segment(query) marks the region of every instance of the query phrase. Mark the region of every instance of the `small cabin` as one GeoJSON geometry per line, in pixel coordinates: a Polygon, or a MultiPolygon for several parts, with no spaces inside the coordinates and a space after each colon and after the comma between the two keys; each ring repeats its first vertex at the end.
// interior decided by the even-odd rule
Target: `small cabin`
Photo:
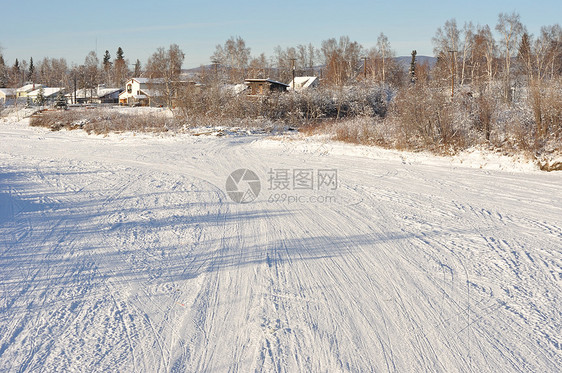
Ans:
{"type": "Polygon", "coordinates": [[[273,92],[286,92],[289,86],[289,85],[270,79],[245,79],[245,83],[248,87],[248,95],[265,95],[269,94],[273,92]]]}

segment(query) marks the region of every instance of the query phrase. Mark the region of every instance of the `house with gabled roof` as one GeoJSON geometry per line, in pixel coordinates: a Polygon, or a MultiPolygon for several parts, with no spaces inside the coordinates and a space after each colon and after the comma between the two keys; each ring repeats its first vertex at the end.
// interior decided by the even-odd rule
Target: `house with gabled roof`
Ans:
{"type": "Polygon", "coordinates": [[[80,89],[75,92],[66,93],[65,98],[67,103],[71,104],[75,103],[80,104],[88,103],[103,104],[115,104],[119,103],[119,97],[120,93],[122,93],[124,89],[120,88],[108,88],[103,85],[101,85],[94,89],[80,89]]]}
{"type": "Polygon", "coordinates": [[[194,81],[181,80],[167,81],[161,78],[131,78],[126,84],[126,88],[119,96],[119,104],[122,105],[158,106],[169,105],[174,106],[181,95],[181,92],[188,87],[195,87],[200,89],[202,85],[194,81]]]}
{"type": "Polygon", "coordinates": [[[245,79],[245,84],[249,87],[248,91],[248,95],[256,96],[269,94],[273,92],[286,92],[289,85],[267,78],[268,79],[245,79]]]}
{"type": "Polygon", "coordinates": [[[51,103],[56,100],[59,93],[60,92],[64,91],[64,88],[56,87],[42,87],[27,93],[27,97],[33,101],[38,103],[38,98],[42,91],[42,93],[45,103],[51,103]]]}
{"type": "Polygon", "coordinates": [[[148,106],[152,104],[155,99],[157,100],[162,97],[162,90],[164,87],[164,79],[136,78],[130,78],[127,82],[124,90],[118,95],[119,104],[124,105],[137,105],[148,106]]]}
{"type": "Polygon", "coordinates": [[[45,86],[41,84],[32,83],[28,83],[21,87],[16,89],[16,93],[17,97],[27,97],[29,93],[39,89],[40,88],[45,86]]]}

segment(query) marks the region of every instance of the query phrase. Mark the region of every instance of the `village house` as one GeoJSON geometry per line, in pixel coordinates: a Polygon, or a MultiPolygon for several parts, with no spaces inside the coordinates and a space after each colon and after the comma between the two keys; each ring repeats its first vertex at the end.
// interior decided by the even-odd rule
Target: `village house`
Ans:
{"type": "Polygon", "coordinates": [[[289,85],[274,80],[267,78],[269,79],[245,79],[245,84],[249,87],[248,91],[248,95],[256,96],[269,94],[273,92],[286,92],[289,85]]]}
{"type": "Polygon", "coordinates": [[[163,95],[164,85],[163,79],[137,78],[132,78],[127,81],[125,88],[118,96],[119,105],[134,105],[149,106],[153,105],[157,102],[160,102],[163,95]]]}
{"type": "Polygon", "coordinates": [[[38,89],[42,87],[45,87],[41,84],[30,83],[18,88],[17,87],[16,93],[17,97],[27,97],[29,93],[38,89]]]}
{"type": "Polygon", "coordinates": [[[126,88],[118,96],[120,105],[143,106],[159,106],[166,105],[169,101],[173,107],[182,91],[189,87],[201,89],[202,85],[193,81],[181,80],[169,82],[168,85],[162,78],[131,78],[126,84],[126,88]]]}
{"type": "Polygon", "coordinates": [[[0,88],[0,105],[7,105],[15,101],[16,97],[16,89],[10,88],[0,88]]]}
{"type": "Polygon", "coordinates": [[[64,88],[54,87],[48,87],[46,88],[42,87],[28,93],[27,94],[28,99],[32,100],[33,102],[38,103],[38,99],[42,91],[43,98],[45,99],[44,103],[47,104],[52,103],[56,101],[58,94],[64,90],[64,88]]]}
{"type": "Polygon", "coordinates": [[[68,104],[84,104],[88,103],[99,104],[115,104],[119,103],[119,95],[125,90],[121,88],[107,88],[103,85],[99,85],[96,89],[80,89],[75,92],[66,93],[65,98],[68,104]]]}

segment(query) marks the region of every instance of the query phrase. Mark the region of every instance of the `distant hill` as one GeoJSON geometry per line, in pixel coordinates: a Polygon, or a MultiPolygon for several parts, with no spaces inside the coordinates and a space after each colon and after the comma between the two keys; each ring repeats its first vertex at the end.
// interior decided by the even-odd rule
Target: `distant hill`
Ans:
{"type": "MultiPolygon", "coordinates": [[[[417,55],[416,58],[416,63],[419,64],[423,64],[427,62],[429,64],[430,68],[434,67],[437,61],[437,58],[430,56],[417,55]]],[[[411,56],[399,56],[401,57],[396,57],[395,60],[400,64],[408,68],[411,62],[411,56]]]]}
{"type": "MultiPolygon", "coordinates": [[[[210,70],[214,69],[214,65],[210,64],[208,65],[203,65],[198,67],[186,69],[182,69],[182,75],[185,77],[192,77],[198,74],[203,70],[210,70]]],[[[416,58],[416,62],[419,64],[423,64],[427,62],[432,69],[437,62],[437,58],[430,56],[417,55],[416,58]]],[[[398,56],[400,57],[395,57],[395,61],[401,65],[406,69],[408,69],[411,61],[411,56],[398,56]]],[[[320,70],[325,66],[321,65],[319,66],[315,66],[313,70],[320,70]]]]}

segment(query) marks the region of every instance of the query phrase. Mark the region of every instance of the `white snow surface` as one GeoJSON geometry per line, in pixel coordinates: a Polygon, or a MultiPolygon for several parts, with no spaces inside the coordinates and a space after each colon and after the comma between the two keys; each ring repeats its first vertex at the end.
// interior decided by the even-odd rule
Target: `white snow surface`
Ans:
{"type": "Polygon", "coordinates": [[[562,365],[562,173],[542,173],[526,163],[479,155],[476,151],[464,157],[446,158],[333,143],[319,139],[269,139],[262,136],[164,136],[137,134],[94,136],[78,131],[51,132],[41,128],[30,128],[23,122],[0,122],[0,371],[239,372],[341,372],[556,372],[562,365]],[[269,190],[269,170],[337,169],[338,188],[330,191],[269,190]],[[231,201],[224,190],[228,174],[241,167],[253,170],[261,178],[261,192],[256,201],[240,204],[231,201]],[[329,203],[269,201],[274,194],[305,197],[330,195],[329,203]]]}

